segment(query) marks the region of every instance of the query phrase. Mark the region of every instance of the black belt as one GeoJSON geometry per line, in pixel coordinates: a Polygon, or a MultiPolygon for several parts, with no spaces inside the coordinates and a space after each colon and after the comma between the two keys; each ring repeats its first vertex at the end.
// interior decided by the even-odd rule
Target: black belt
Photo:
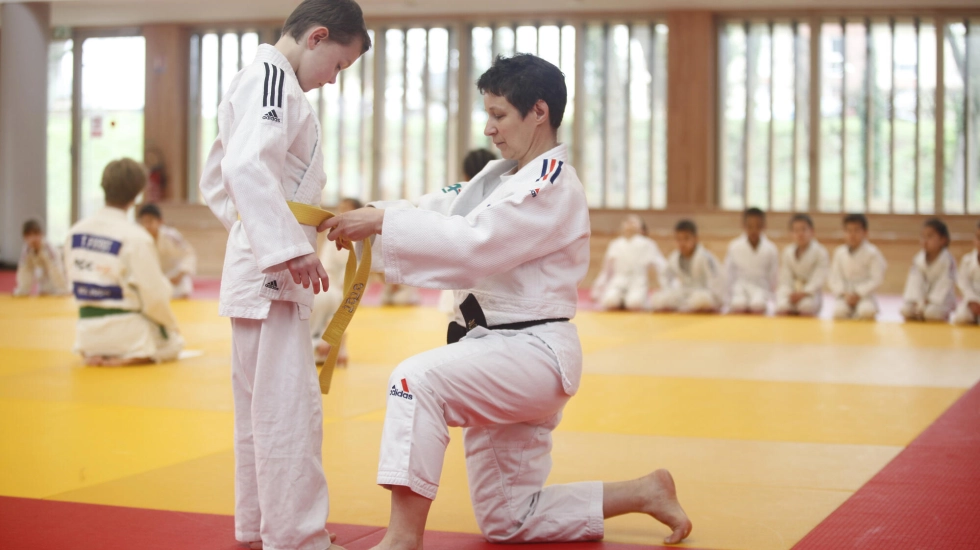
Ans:
{"type": "Polygon", "coordinates": [[[453,344],[459,342],[469,331],[474,329],[478,326],[493,330],[519,330],[554,322],[568,322],[569,318],[544,319],[488,326],[485,315],[479,303],[473,294],[469,294],[459,307],[460,311],[467,325],[464,326],[454,322],[448,325],[447,338],[447,344],[453,344]]]}

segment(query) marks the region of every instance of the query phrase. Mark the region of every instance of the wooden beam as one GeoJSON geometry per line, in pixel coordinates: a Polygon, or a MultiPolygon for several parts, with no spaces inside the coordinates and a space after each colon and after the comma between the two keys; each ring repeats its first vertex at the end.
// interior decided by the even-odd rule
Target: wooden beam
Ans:
{"type": "Polygon", "coordinates": [[[715,207],[718,183],[716,178],[717,150],[716,136],[717,120],[717,39],[713,14],[707,10],[669,13],[667,20],[670,35],[667,59],[667,206],[694,206],[715,207]]]}
{"type": "Polygon", "coordinates": [[[190,32],[181,26],[173,24],[146,25],[141,30],[146,41],[146,76],[144,118],[145,161],[153,162],[155,156],[163,164],[167,178],[163,199],[169,201],[183,201],[187,198],[188,151],[187,147],[188,121],[186,114],[188,103],[189,82],[190,32]]]}

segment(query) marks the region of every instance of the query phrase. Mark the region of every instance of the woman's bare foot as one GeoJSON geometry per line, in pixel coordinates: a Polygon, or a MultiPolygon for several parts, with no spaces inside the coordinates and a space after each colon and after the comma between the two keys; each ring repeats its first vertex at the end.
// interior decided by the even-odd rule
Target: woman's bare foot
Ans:
{"type": "Polygon", "coordinates": [[[672,530],[672,534],[665,539],[665,544],[674,544],[679,543],[689,535],[692,529],[692,523],[682,508],[676,494],[676,488],[671,474],[666,469],[659,469],[639,480],[646,500],[642,511],[650,515],[667,526],[672,530]]]}
{"type": "Polygon", "coordinates": [[[641,478],[625,482],[605,483],[603,487],[603,507],[604,517],[608,518],[631,513],[646,513],[671,529],[672,533],[664,539],[667,544],[678,544],[691,533],[692,524],[677,499],[676,488],[671,474],[666,469],[659,469],[641,478]]]}

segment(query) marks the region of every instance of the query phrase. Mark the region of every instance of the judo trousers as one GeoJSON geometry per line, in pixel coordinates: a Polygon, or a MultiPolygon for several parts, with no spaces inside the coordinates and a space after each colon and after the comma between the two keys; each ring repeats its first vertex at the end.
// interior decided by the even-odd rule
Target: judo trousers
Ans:
{"type": "Polygon", "coordinates": [[[322,464],[322,403],[310,341],[309,320],[300,319],[298,304],[282,301],[273,301],[266,320],[232,318],[232,383],[235,411],[235,513],[236,539],[242,542],[262,541],[266,550],[323,550],[331,546],[325,524],[328,513],[328,492],[322,464]]]}
{"type": "Polygon", "coordinates": [[[571,397],[564,390],[557,357],[545,342],[528,331],[489,331],[479,326],[460,342],[417,355],[399,365],[388,380],[388,403],[382,439],[378,483],[384,486],[401,485],[429,499],[435,499],[449,437],[448,426],[464,427],[464,445],[472,503],[481,532],[489,541],[511,543],[596,540],[603,536],[602,485],[599,481],[543,487],[551,468],[552,432],[560,422],[563,407],[571,397]]]}

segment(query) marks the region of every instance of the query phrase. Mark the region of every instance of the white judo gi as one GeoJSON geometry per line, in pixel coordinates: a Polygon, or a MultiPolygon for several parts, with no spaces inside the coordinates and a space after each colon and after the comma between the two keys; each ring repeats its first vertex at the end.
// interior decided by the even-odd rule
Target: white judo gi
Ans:
{"type": "Polygon", "coordinates": [[[322,430],[322,404],[310,340],[309,322],[314,292],[293,282],[284,262],[315,251],[316,228],[299,225],[285,203],[289,200],[318,206],[325,179],[318,121],[287,59],[271,45],[260,45],[254,62],[236,75],[218,109],[219,132],[204,169],[200,187],[207,204],[229,231],[220,293],[219,314],[232,318],[232,386],[235,404],[236,503],[235,511],[236,539],[245,542],[263,541],[265,550],[322,550],[331,546],[325,524],[328,513],[328,493],[321,460],[322,430]]]}
{"type": "Polygon", "coordinates": [[[16,286],[13,292],[13,296],[26,296],[30,294],[36,282],[39,295],[63,295],[68,293],[66,278],[61,256],[56,248],[50,245],[47,241],[43,241],[40,250],[36,251],[25,243],[19,260],[16,275],[16,286]]]}
{"type": "Polygon", "coordinates": [[[828,284],[830,291],[837,299],[834,310],[834,317],[838,319],[855,318],[873,320],[877,313],[877,303],[874,294],[883,282],[887,264],[881,252],[872,244],[866,240],[852,253],[846,245],[840,245],[834,252],[828,284]],[[845,300],[848,293],[856,294],[861,298],[854,308],[850,307],[845,300]]]}
{"type": "Polygon", "coordinates": [[[717,310],[723,304],[724,280],[718,261],[710,251],[698,244],[690,258],[683,258],[677,250],[673,251],[667,261],[663,277],[663,286],[651,299],[653,309],[660,311],[678,311],[687,312],[694,311],[717,310]]]}
{"type": "Polygon", "coordinates": [[[106,207],[72,226],[66,245],[68,274],[76,300],[80,307],[80,317],[77,324],[75,351],[86,357],[104,356],[122,359],[150,359],[158,362],[175,360],[183,347],[184,341],[178,332],[177,323],[170,306],[172,287],[161,271],[152,236],[142,227],[129,221],[123,209],[106,207]]]}
{"type": "Polygon", "coordinates": [[[746,310],[758,313],[765,312],[773,291],[777,284],[779,267],[779,251],[775,244],[762,235],[757,247],[753,248],[744,234],[729,243],[725,262],[727,288],[730,308],[736,310],[746,310]]]}
{"type": "MultiPolygon", "coordinates": [[[[575,541],[599,539],[603,534],[602,483],[592,482],[544,487],[551,465],[552,430],[559,424],[563,407],[579,387],[583,357],[575,325],[567,322],[554,322],[520,330],[490,330],[477,326],[459,342],[414,356],[396,367],[387,384],[388,403],[381,446],[378,484],[404,486],[431,500],[436,494],[449,437],[448,426],[464,426],[464,443],[472,502],[481,531],[487,539],[497,542],[575,541]]],[[[566,145],[560,145],[531,162],[513,176],[506,176],[516,165],[515,161],[492,161],[471,181],[422,198],[417,209],[406,203],[374,203],[385,210],[382,235],[376,238],[372,266],[383,271],[388,282],[426,288],[455,288],[457,322],[464,323],[458,304],[471,293],[480,303],[489,326],[546,319],[573,318],[577,307],[577,286],[589,267],[590,215],[581,182],[568,162],[566,145]]]]}
{"type": "Polygon", "coordinates": [[[192,277],[196,272],[197,261],[194,249],[177,229],[164,225],[160,225],[156,244],[161,266],[165,275],[172,281],[176,276],[181,275],[179,282],[174,285],[173,298],[188,298],[193,290],[193,284],[192,277]]]}
{"type": "Polygon", "coordinates": [[[814,238],[798,258],[796,244],[791,244],[784,249],[780,265],[776,304],[776,311],[781,314],[794,313],[805,315],[818,315],[822,305],[822,290],[827,280],[829,272],[829,255],[825,247],[814,238]],[[795,304],[791,304],[790,297],[794,292],[802,292],[808,295],[795,304]]]}
{"type": "Polygon", "coordinates": [[[643,235],[635,235],[629,238],[622,236],[616,238],[609,245],[604,260],[602,270],[593,287],[593,297],[604,309],[614,309],[625,308],[631,310],[643,310],[649,308],[649,293],[650,289],[649,270],[653,267],[661,278],[666,262],[656,242],[643,235]]]}
{"type": "Polygon", "coordinates": [[[930,321],[947,321],[956,306],[955,286],[956,276],[956,262],[948,249],[944,249],[931,264],[927,263],[925,250],[920,250],[915,256],[907,278],[903,298],[902,315],[907,318],[923,318],[930,321]]]}
{"type": "Polygon", "coordinates": [[[970,302],[980,303],[980,249],[976,249],[963,257],[960,263],[957,278],[957,285],[962,296],[962,301],[953,314],[953,322],[959,324],[980,324],[980,317],[973,314],[969,307],[970,302]]]}

